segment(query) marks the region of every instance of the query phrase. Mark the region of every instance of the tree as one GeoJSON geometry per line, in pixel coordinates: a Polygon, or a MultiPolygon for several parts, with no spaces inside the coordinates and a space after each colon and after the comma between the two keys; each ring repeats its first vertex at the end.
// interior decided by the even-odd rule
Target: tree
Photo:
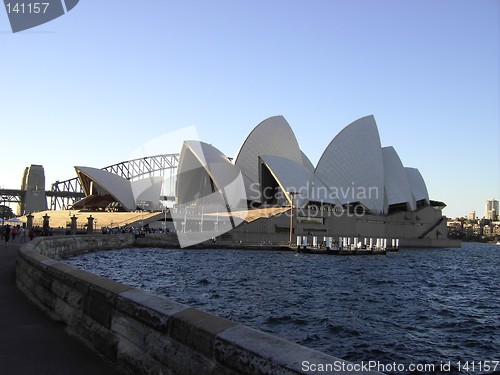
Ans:
{"type": "Polygon", "coordinates": [[[4,205],[0,205],[0,218],[5,219],[9,219],[15,216],[12,210],[9,206],[4,205]]]}

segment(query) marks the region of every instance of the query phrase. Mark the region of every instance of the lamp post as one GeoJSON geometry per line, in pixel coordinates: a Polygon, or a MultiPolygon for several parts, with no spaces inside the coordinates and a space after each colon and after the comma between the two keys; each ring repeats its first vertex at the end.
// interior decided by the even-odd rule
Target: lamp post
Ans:
{"type": "Polygon", "coordinates": [[[144,219],[144,207],[146,203],[145,201],[140,201],[139,203],[141,207],[141,230],[143,229],[144,225],[143,223],[144,219]]]}
{"type": "MultiPolygon", "coordinates": [[[[2,226],[6,225],[5,224],[5,214],[6,209],[5,202],[6,204],[6,199],[3,195],[2,198],[2,202],[3,204],[1,208],[2,212],[2,218],[1,216],[2,222],[2,226]]],[[[2,188],[3,190],[3,185],[2,188]]]]}
{"type": "Polygon", "coordinates": [[[164,209],[164,216],[163,229],[165,236],[167,233],[166,228],[167,224],[166,222],[167,212],[167,208],[165,204],[164,209]]]}
{"type": "Polygon", "coordinates": [[[290,201],[291,205],[290,212],[290,228],[289,241],[290,245],[292,244],[293,226],[293,218],[294,200],[294,196],[300,194],[297,192],[292,191],[288,193],[290,196],[290,201]]]}
{"type": "Polygon", "coordinates": [[[201,205],[201,215],[200,228],[200,232],[203,232],[203,214],[204,216],[203,209],[203,205],[201,205]]]}
{"type": "Polygon", "coordinates": [[[218,231],[219,221],[219,217],[218,208],[217,206],[216,221],[214,224],[214,228],[216,233],[218,231]]]}
{"type": "Polygon", "coordinates": [[[184,207],[184,222],[182,224],[182,230],[183,228],[182,232],[184,233],[186,232],[187,218],[187,207],[184,207]]]}

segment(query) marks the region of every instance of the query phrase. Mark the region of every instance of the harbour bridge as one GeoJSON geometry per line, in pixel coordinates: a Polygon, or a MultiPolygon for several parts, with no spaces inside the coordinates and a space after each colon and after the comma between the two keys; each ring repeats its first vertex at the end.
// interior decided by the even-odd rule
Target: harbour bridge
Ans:
{"type": "MultiPolygon", "coordinates": [[[[0,189],[0,195],[1,203],[19,203],[21,208],[20,214],[22,215],[32,212],[27,205],[30,196],[38,197],[42,194],[42,198],[50,199],[50,204],[47,206],[52,210],[64,210],[72,207],[75,202],[85,197],[80,181],[77,177],[62,181],[57,181],[51,185],[50,191],[46,191],[35,183],[26,183],[29,176],[24,176],[22,189],[0,189]]],[[[102,169],[132,181],[147,177],[170,177],[170,181],[173,185],[174,178],[179,161],[179,153],[172,154],[162,154],[153,156],[149,156],[121,162],[102,168],[102,169]]],[[[175,198],[171,195],[167,195],[160,198],[163,200],[172,200],[175,198]]],[[[168,191],[173,194],[173,186],[170,186],[168,191]]]]}

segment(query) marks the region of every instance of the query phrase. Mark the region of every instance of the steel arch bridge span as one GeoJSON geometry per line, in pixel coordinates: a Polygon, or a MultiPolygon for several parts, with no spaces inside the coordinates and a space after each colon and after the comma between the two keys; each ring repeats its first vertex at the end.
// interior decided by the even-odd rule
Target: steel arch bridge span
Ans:
{"type": "MultiPolygon", "coordinates": [[[[163,176],[167,176],[167,171],[172,182],[179,162],[179,153],[173,154],[163,154],[152,156],[143,157],[121,162],[102,168],[104,170],[113,173],[129,180],[136,180],[146,176],[150,177],[163,176]]],[[[52,192],[50,206],[52,210],[62,209],[67,209],[75,203],[77,199],[81,199],[83,192],[79,179],[77,177],[62,181],[57,181],[52,184],[51,191],[52,192]],[[58,193],[66,193],[64,194],[56,194],[58,193]]]]}
{"type": "Polygon", "coordinates": [[[179,160],[179,153],[174,154],[164,154],[140,158],[118,163],[107,167],[102,168],[102,169],[113,173],[130,180],[134,180],[146,175],[153,176],[163,176],[165,171],[177,168],[179,160]]]}

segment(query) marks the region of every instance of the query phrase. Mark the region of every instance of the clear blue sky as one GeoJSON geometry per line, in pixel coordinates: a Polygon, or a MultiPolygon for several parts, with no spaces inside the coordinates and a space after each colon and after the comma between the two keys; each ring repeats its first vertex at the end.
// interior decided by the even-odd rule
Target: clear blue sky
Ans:
{"type": "Polygon", "coordinates": [[[475,209],[482,217],[486,198],[500,198],[500,2],[496,0],[387,0],[312,0],[142,1],[118,0],[96,1],[82,0],[73,10],[56,20],[24,32],[12,34],[5,10],[0,9],[0,121],[2,134],[0,186],[18,189],[24,168],[32,163],[45,166],[47,189],[53,181],[74,178],[74,165],[102,167],[128,159],[134,149],[161,135],[189,126],[195,126],[201,140],[210,143],[232,157],[246,136],[259,122],[272,115],[282,114],[291,125],[303,150],[315,164],[330,141],[343,127],[362,116],[374,114],[379,127],[382,144],[394,146],[405,165],[418,168],[426,181],[431,198],[448,203],[445,214],[454,217],[475,209]]]}

